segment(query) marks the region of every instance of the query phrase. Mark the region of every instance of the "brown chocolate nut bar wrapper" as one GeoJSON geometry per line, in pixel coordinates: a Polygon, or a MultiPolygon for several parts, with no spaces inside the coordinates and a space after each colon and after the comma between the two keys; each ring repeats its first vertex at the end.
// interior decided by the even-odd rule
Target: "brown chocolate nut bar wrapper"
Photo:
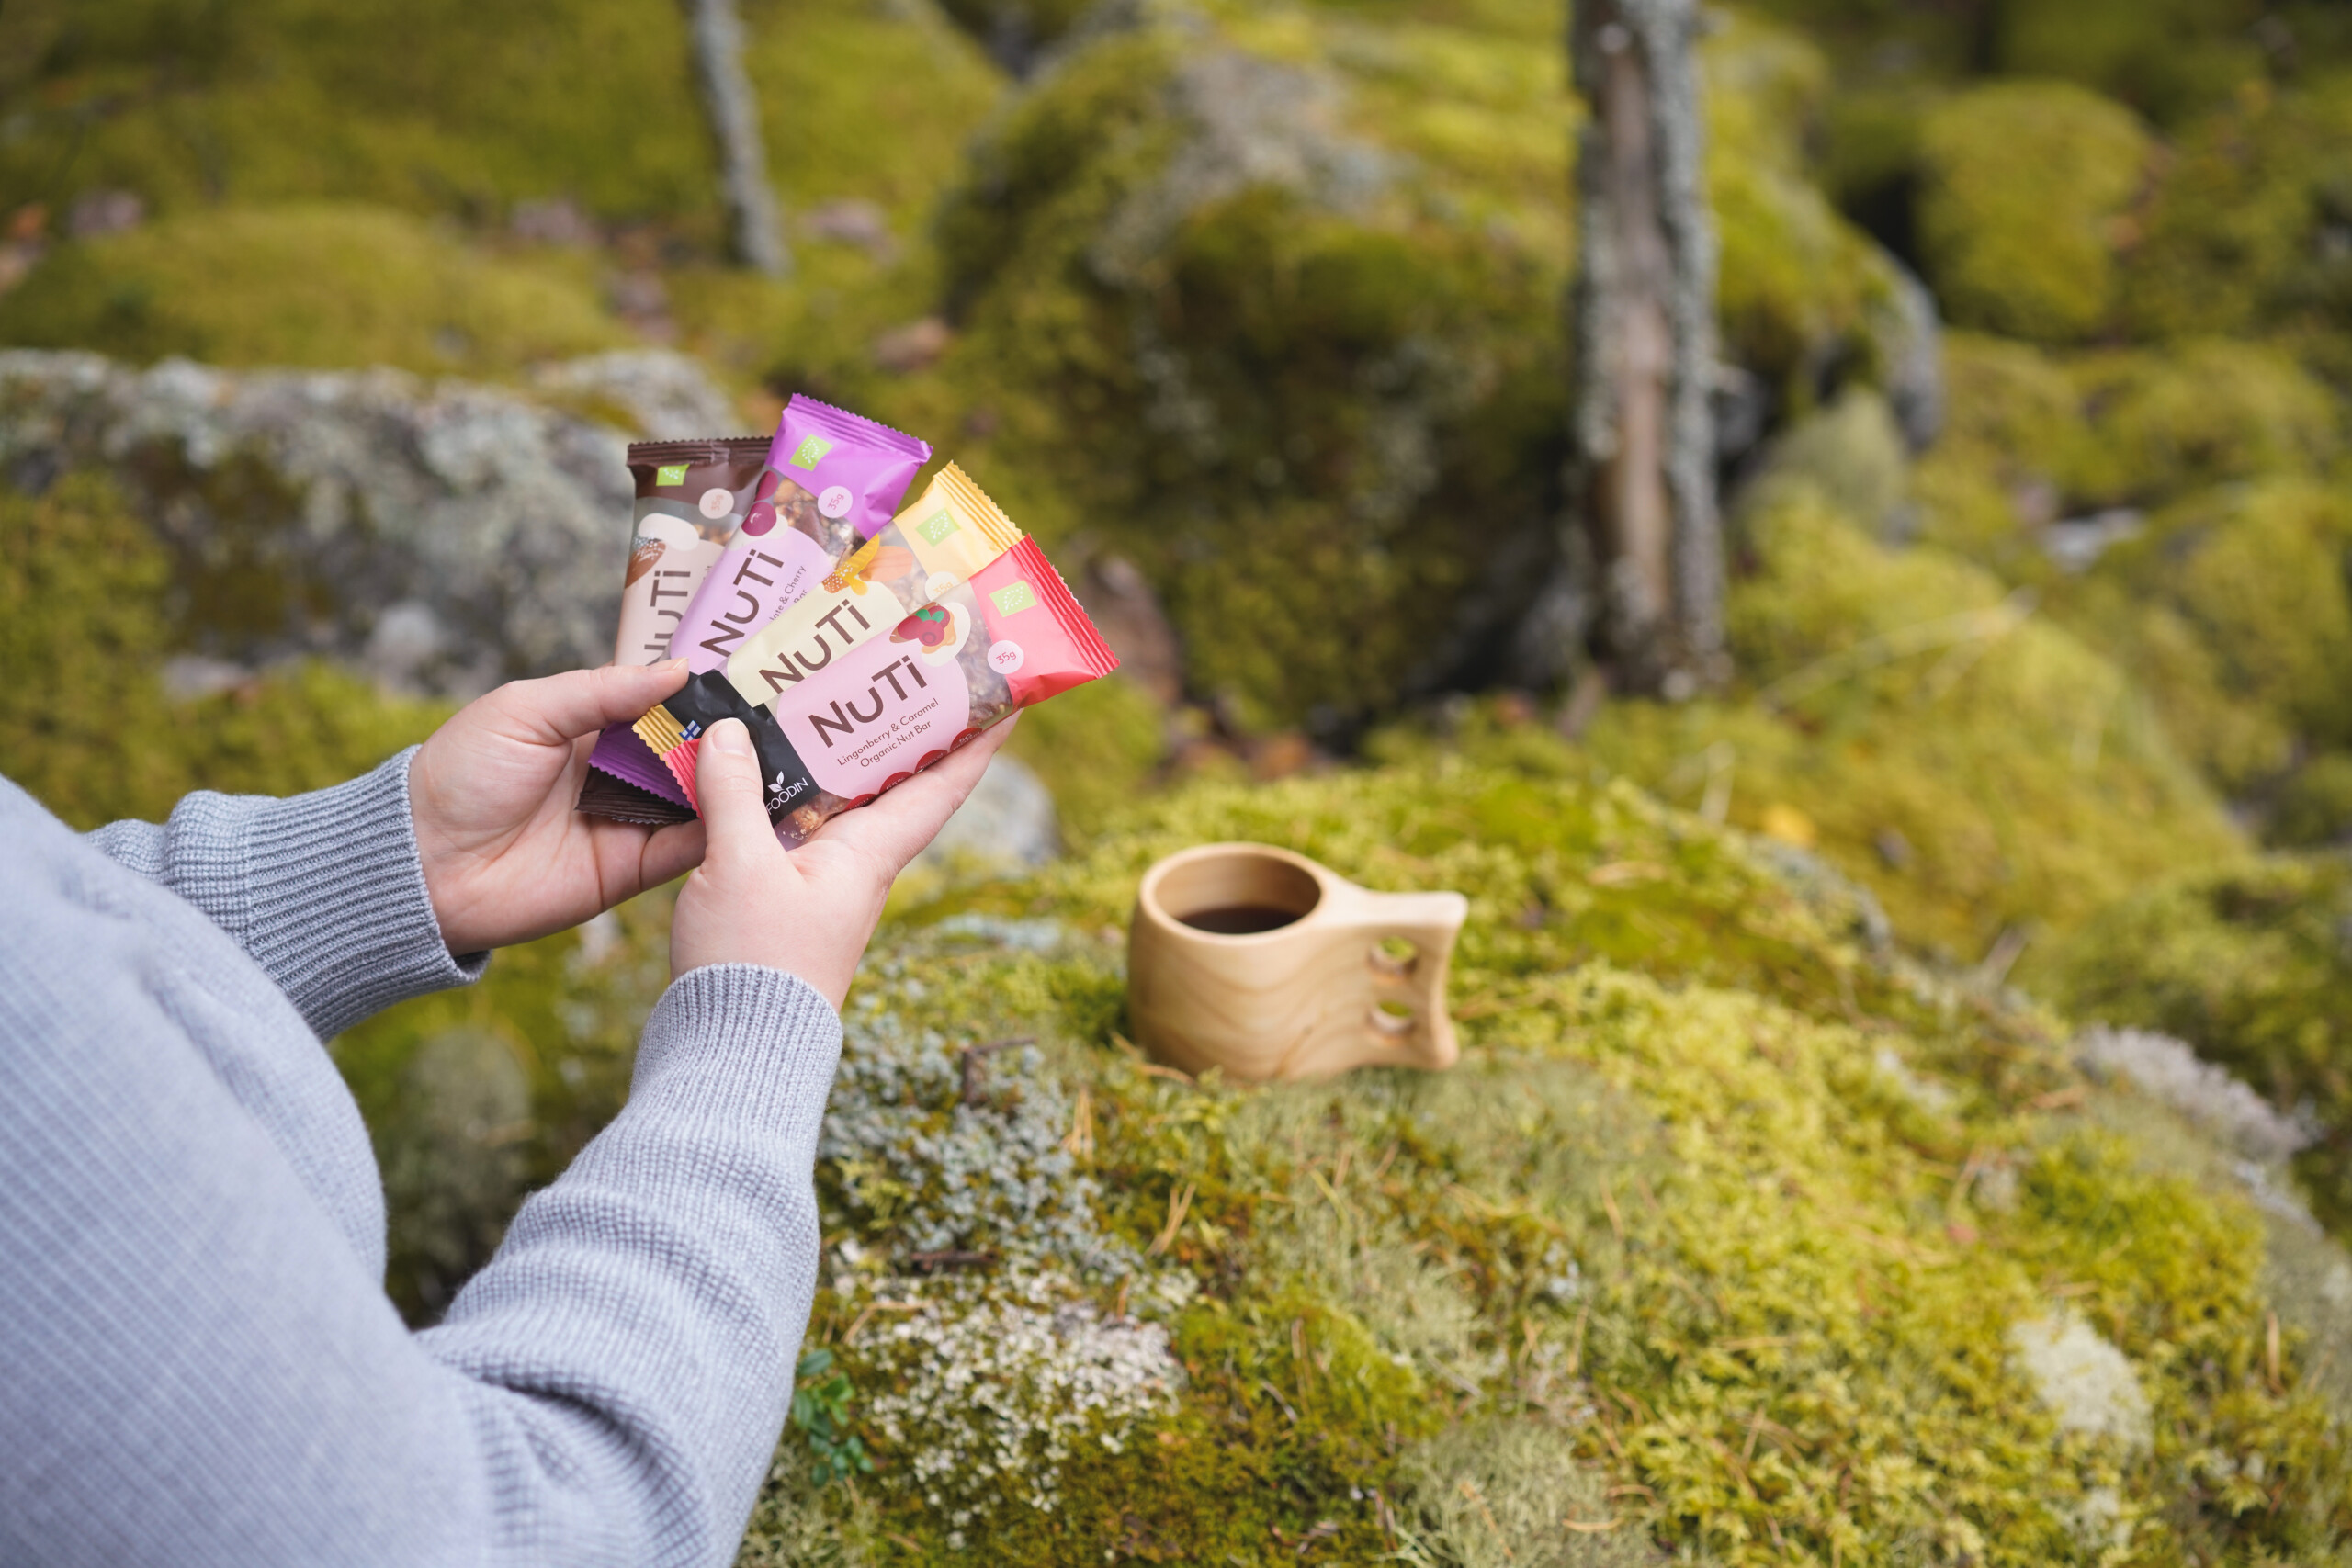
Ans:
{"type": "Polygon", "coordinates": [[[636,491],[631,540],[614,662],[651,664],[669,657],[670,637],[702,582],[758,499],[769,442],[757,436],[705,440],[670,440],[632,444],[627,455],[636,491]]]}

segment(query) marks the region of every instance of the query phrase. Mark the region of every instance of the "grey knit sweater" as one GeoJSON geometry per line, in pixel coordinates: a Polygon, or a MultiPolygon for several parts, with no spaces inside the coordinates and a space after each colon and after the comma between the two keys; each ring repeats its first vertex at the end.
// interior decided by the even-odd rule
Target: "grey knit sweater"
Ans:
{"type": "Polygon", "coordinates": [[[501,1249],[432,1331],[409,1333],[382,1292],[386,1216],[363,1122],[320,1042],[381,1007],[478,976],[482,957],[453,962],[435,931],[410,823],[404,755],[352,784],[288,800],[190,795],[163,827],[124,822],[78,839],[14,785],[0,780],[0,1564],[722,1564],[730,1559],[784,1420],[812,1292],[819,1238],[811,1182],[815,1139],[840,1045],[839,1020],[814,989],[779,971],[732,965],[696,970],[670,987],[646,1025],[628,1107],[556,1183],[526,1202],[501,1249]]]}

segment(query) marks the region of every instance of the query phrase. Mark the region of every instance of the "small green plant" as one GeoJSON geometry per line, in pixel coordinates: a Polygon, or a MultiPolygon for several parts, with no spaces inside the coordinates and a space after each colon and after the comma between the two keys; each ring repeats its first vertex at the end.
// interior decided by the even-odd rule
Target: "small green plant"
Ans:
{"type": "Polygon", "coordinates": [[[812,1480],[820,1488],[854,1472],[871,1473],[874,1467],[860,1438],[848,1430],[848,1413],[854,1395],[849,1377],[835,1367],[832,1351],[820,1348],[804,1354],[797,1365],[797,1382],[790,1411],[790,1423],[807,1436],[814,1461],[812,1480]]]}

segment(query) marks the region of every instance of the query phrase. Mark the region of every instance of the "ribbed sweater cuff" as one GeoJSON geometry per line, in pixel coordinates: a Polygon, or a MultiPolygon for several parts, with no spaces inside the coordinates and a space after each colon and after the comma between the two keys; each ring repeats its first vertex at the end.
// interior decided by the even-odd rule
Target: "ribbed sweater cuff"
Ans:
{"type": "Polygon", "coordinates": [[[294,1002],[323,1040],[393,1003],[478,979],[489,959],[485,953],[453,959],[443,941],[425,884],[411,813],[407,772],[417,749],[412,747],[361,778],[328,790],[258,803],[245,820],[243,837],[247,923],[243,944],[294,1002]]]}
{"type": "Polygon", "coordinates": [[[667,1111],[699,1121],[755,1122],[786,1132],[806,1132],[811,1145],[838,1062],[842,1032],[840,1019],[827,1000],[803,979],[778,969],[729,963],[694,969],[674,982],[657,1003],[643,1032],[633,1077],[632,1103],[656,1096],[667,1111]]]}

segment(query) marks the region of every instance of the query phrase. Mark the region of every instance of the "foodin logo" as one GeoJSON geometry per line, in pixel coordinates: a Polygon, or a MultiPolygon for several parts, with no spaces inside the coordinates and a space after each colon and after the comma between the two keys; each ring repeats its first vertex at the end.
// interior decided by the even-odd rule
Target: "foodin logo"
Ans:
{"type": "Polygon", "coordinates": [[[789,459],[792,464],[805,470],[813,470],[817,465],[832,448],[833,444],[819,436],[812,434],[804,439],[789,459]]]}

